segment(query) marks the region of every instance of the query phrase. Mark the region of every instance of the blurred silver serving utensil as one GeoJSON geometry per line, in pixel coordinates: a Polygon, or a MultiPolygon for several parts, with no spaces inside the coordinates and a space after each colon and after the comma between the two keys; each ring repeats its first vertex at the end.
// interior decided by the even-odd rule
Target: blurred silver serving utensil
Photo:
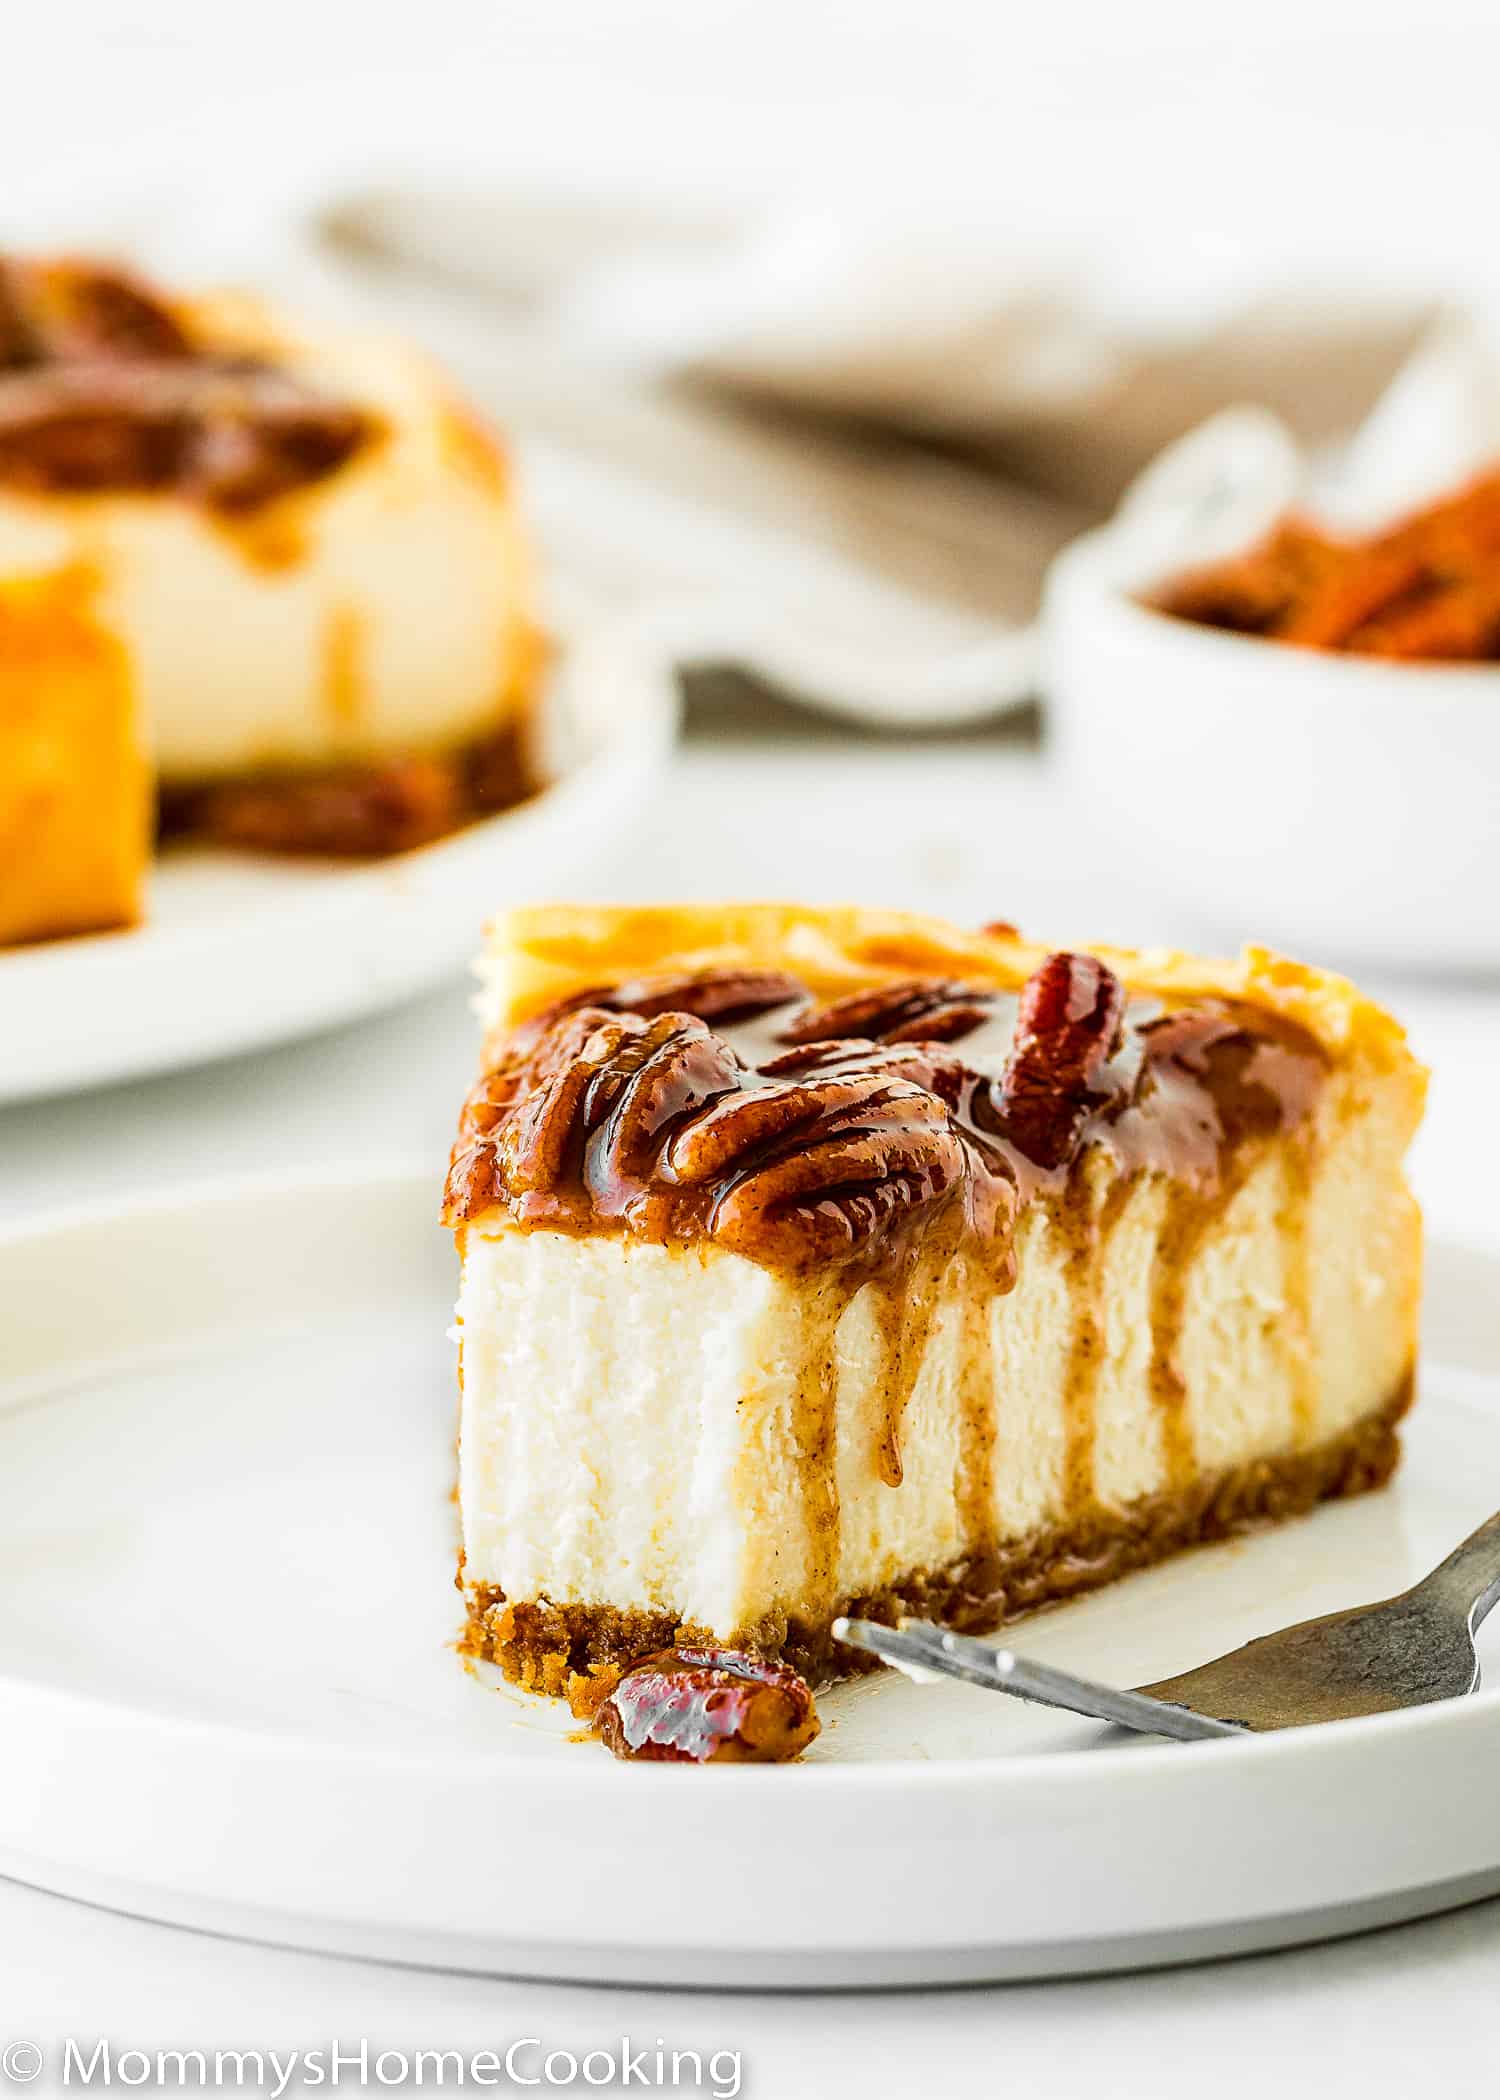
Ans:
{"type": "Polygon", "coordinates": [[[907,1619],[896,1629],[854,1618],[835,1621],[834,1639],[864,1649],[909,1672],[947,1676],[1150,1734],[1195,1740],[1295,1727],[1417,1706],[1470,1694],[1481,1681],[1474,1633],[1500,1597],[1500,1520],[1499,1513],[1480,1527],[1422,1582],[1388,1600],[1310,1620],[1258,1639],[1200,1668],[1130,1691],[1116,1690],[921,1620],[907,1619]]]}

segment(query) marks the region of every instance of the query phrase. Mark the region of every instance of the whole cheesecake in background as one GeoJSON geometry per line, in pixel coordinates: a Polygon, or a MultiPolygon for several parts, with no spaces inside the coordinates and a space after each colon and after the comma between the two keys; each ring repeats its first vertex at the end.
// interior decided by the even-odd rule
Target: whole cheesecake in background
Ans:
{"type": "Polygon", "coordinates": [[[673,1648],[775,1657],[815,1676],[858,1666],[830,1637],[836,1615],[916,1612],[979,1630],[1177,1551],[1386,1481],[1398,1459],[1397,1423],[1411,1400],[1420,1284],[1420,1224],[1402,1162],[1422,1109],[1424,1078],[1395,1023],[1344,981],[1251,949],[1235,964],[1157,952],[1046,952],[1001,926],[978,934],[887,911],[732,907],[517,911],[495,924],[482,967],[487,1034],[482,1074],[463,1111],[444,1207],[462,1254],[460,1491],[469,1648],[524,1684],[593,1711],[632,1661],[673,1648]]]}
{"type": "Polygon", "coordinates": [[[117,724],[122,667],[128,696],[116,741],[150,763],[165,831],[271,850],[378,856],[427,842],[529,791],[524,722],[540,666],[527,554],[501,450],[422,357],[402,347],[309,328],[249,298],[177,298],[101,263],[0,261],[0,782],[0,938],[20,939],[126,923],[138,912],[142,855],[132,883],[41,881],[32,905],[10,884],[17,855],[66,832],[64,809],[88,800],[106,830],[139,801],[139,757],[121,766],[117,806],[78,697],[85,632],[97,661],[94,713],[117,724]],[[55,661],[41,661],[30,709],[15,704],[3,665],[39,649],[38,593],[67,608],[55,661]],[[48,682],[73,698],[49,710],[48,682]]]}

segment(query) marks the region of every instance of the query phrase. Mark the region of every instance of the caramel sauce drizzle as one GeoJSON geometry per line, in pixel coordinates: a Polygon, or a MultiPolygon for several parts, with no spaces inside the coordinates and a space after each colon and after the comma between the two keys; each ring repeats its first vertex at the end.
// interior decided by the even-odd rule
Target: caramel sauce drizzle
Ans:
{"type": "Polygon", "coordinates": [[[959,1527],[967,1554],[978,1563],[994,1555],[998,1546],[995,1464],[998,1430],[990,1301],[972,1290],[969,1260],[961,1254],[955,1261],[953,1273],[955,1297],[959,1306],[958,1399],[959,1446],[955,1487],[959,1527]]]}
{"type": "Polygon", "coordinates": [[[1119,981],[1093,957],[1052,955],[1018,995],[934,981],[890,985],[819,1007],[795,978],[757,971],[625,982],[580,995],[517,1029],[466,1103],[450,1171],[444,1217],[455,1226],[500,1209],[520,1225],[580,1234],[618,1231],[668,1244],[707,1239],[800,1283],[802,1338],[793,1427],[803,1477],[811,1587],[831,1600],[838,1590],[841,1532],[837,1439],[837,1328],[854,1297],[867,1287],[880,1344],[878,1475],[889,1488],[902,1483],[902,1424],[947,1293],[961,1306],[956,1495],[968,1552],[980,1560],[995,1549],[996,1409],[990,1307],[1015,1282],[1014,1231],[1028,1205],[1046,1204],[1061,1235],[1075,1321],[1065,1373],[1064,1505],[1079,1516],[1096,1505],[1097,1392],[1109,1349],[1101,1297],[1110,1243],[1143,1176],[1161,1176],[1166,1192],[1152,1278],[1150,1376],[1169,1486],[1191,1478],[1196,1454],[1180,1360],[1186,1272],[1196,1249],[1279,1134],[1299,1131],[1299,1154],[1282,1202],[1287,1241],[1285,1348],[1304,1431],[1316,1401],[1307,1342],[1307,1146],[1327,1058],[1309,1034],[1277,1016],[1219,999],[1129,1005],[1119,981]],[[1102,1150],[1120,1171],[1106,1188],[1084,1166],[1102,1150]],[[972,1289],[977,1266],[991,1291],[972,1289]]]}
{"type": "Polygon", "coordinates": [[[343,732],[357,730],[365,709],[364,656],[364,629],[359,611],[353,606],[343,605],[332,608],[325,617],[322,641],[323,674],[322,694],[325,713],[335,730],[343,732]]]}
{"type": "Polygon", "coordinates": [[[1190,1260],[1204,1225],[1196,1207],[1174,1199],[1169,1193],[1166,1213],[1159,1232],[1152,1282],[1150,1318],[1152,1349],[1149,1377],[1152,1399],[1160,1422],[1165,1483],[1169,1491],[1191,1482],[1195,1468],[1195,1446],[1187,1403],[1187,1387],[1180,1368],[1180,1346],[1185,1317],[1184,1263],[1190,1260]]]}
{"type": "Polygon", "coordinates": [[[842,1542],[842,1517],[838,1470],[837,1417],[838,1363],[834,1336],[858,1286],[856,1277],[836,1271],[806,1287],[801,1298],[801,1337],[793,1409],[793,1427],[803,1494],[807,1557],[804,1581],[809,1596],[819,1606],[831,1609],[838,1593],[842,1542]]]}
{"type": "MultiPolygon", "coordinates": [[[[1180,1356],[1187,1311],[1186,1282],[1201,1244],[1233,1202],[1262,1157],[1265,1140],[1286,1131],[1296,1134],[1295,1155],[1304,1156],[1312,1144],[1312,1115],[1326,1067],[1322,1054],[1302,1032],[1262,1014],[1248,1022],[1243,1013],[1205,1003],[1168,1013],[1147,1025],[1148,1063],[1154,1078],[1154,1121],[1131,1109],[1116,1123],[1114,1141],[1125,1166],[1155,1166],[1167,1176],[1164,1217],[1159,1228],[1152,1281],[1150,1386],[1160,1422],[1166,1486],[1181,1488],[1193,1479],[1197,1455],[1180,1356]]],[[[1305,1286],[1287,1296],[1281,1326],[1283,1352],[1305,1422],[1310,1425],[1315,1394],[1311,1386],[1305,1286]]],[[[1305,1223],[1294,1203],[1281,1222],[1299,1248],[1305,1240],[1305,1223]]],[[[1306,1250],[1293,1253],[1290,1267],[1305,1275],[1306,1250]]]]}
{"type": "Polygon", "coordinates": [[[1286,1156],[1286,1180],[1280,1214],[1280,1239],[1285,1252],[1282,1284],[1284,1311],[1282,1335],[1292,1395],[1293,1419],[1300,1448],[1310,1448],[1318,1438],[1318,1389],[1312,1345],[1310,1210],[1317,1147],[1310,1127],[1305,1127],[1286,1156]]]}
{"type": "Polygon", "coordinates": [[[960,1237],[961,1214],[951,1208],[936,1221],[901,1271],[883,1273],[870,1282],[876,1317],[883,1342],[881,1389],[882,1430],[877,1461],[878,1476],[887,1486],[900,1487],[903,1477],[901,1430],[942,1303],[943,1285],[960,1237]]]}
{"type": "Polygon", "coordinates": [[[381,419],[353,402],[328,396],[292,366],[268,356],[229,353],[216,343],[198,340],[173,305],[146,283],[101,263],[0,256],[0,484],[55,496],[169,490],[200,505],[216,522],[242,530],[246,556],[267,567],[285,566],[290,533],[280,525],[261,531],[248,528],[281,500],[330,477],[385,434],[381,419]]]}
{"type": "Polygon", "coordinates": [[[1076,1176],[1059,1199],[1059,1221],[1067,1237],[1066,1270],[1070,1300],[1077,1309],[1063,1381],[1064,1446],[1062,1464],[1063,1505],[1070,1512],[1083,1512],[1096,1501],[1097,1391],[1107,1347],[1102,1300],[1104,1266],[1101,1254],[1109,1234],[1105,1213],[1121,1196],[1118,1184],[1100,1203],[1085,1176],[1076,1176]]]}

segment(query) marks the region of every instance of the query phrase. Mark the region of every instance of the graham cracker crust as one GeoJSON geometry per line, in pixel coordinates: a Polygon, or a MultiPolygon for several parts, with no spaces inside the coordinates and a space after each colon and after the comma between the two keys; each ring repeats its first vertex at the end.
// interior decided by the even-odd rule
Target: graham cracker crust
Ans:
{"type": "Polygon", "coordinates": [[[1385,1486],[1400,1460],[1398,1425],[1413,1401],[1414,1373],[1409,1371],[1390,1400],[1338,1438],[1308,1451],[1255,1462],[1116,1511],[1096,1506],[1078,1520],[914,1576],[871,1594],[844,1597],[816,1621],[778,1614],[725,1639],[669,1613],[627,1612],[605,1605],[509,1602],[496,1586],[463,1583],[469,1619],[460,1646],[465,1653],[497,1664],[509,1679],[536,1693],[568,1697],[577,1713],[591,1713],[631,1660],[679,1644],[748,1647],[781,1659],[816,1683],[877,1666],[876,1659],[835,1645],[828,1628],[842,1613],[894,1624],[905,1613],[939,1620],[961,1631],[983,1632],[1097,1587],[1196,1545],[1211,1543],[1305,1514],[1318,1504],[1385,1486]]]}

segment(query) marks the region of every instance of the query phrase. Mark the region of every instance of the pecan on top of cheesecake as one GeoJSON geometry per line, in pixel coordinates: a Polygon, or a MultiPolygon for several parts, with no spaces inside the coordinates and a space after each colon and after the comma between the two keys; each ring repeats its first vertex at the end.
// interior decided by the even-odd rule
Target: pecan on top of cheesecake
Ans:
{"type": "MultiPolygon", "coordinates": [[[[23,814],[34,831],[44,790],[49,834],[85,794],[108,825],[140,803],[140,767],[147,766],[167,832],[260,849],[377,856],[427,842],[531,791],[526,719],[540,665],[527,552],[502,451],[422,357],[404,347],[309,325],[247,297],[179,297],[103,263],[71,259],[0,258],[0,582],[68,601],[58,677],[72,677],[84,620],[125,665],[131,761],[110,791],[63,710],[23,814]]],[[[85,889],[49,880],[32,911],[0,887],[0,914],[22,939],[125,923],[135,915],[140,865],[132,882],[85,889]]],[[[38,762],[34,710],[9,711],[0,695],[0,779],[38,762]]],[[[96,712],[120,712],[101,684],[96,712]]],[[[32,620],[23,646],[35,656],[40,631],[32,620]]],[[[0,849],[10,842],[0,800],[0,849]]]]}
{"type": "Polygon", "coordinates": [[[654,1651],[727,1645],[820,1673],[857,1666],[830,1638],[835,1616],[917,1610],[972,1629],[1084,1588],[1177,1549],[1386,1479],[1411,1386],[1421,1242],[1401,1160],[1421,1111],[1422,1077],[1394,1023],[1342,981],[1253,950],[1233,965],[1157,953],[1044,951],[999,926],[977,936],[904,914],[731,906],[715,909],[521,911],[496,925],[484,967],[488,1034],[482,1075],[464,1109],[445,1204],[463,1256],[461,1494],[470,1645],[526,1684],[595,1706],[623,1667],[654,1651]]]}

